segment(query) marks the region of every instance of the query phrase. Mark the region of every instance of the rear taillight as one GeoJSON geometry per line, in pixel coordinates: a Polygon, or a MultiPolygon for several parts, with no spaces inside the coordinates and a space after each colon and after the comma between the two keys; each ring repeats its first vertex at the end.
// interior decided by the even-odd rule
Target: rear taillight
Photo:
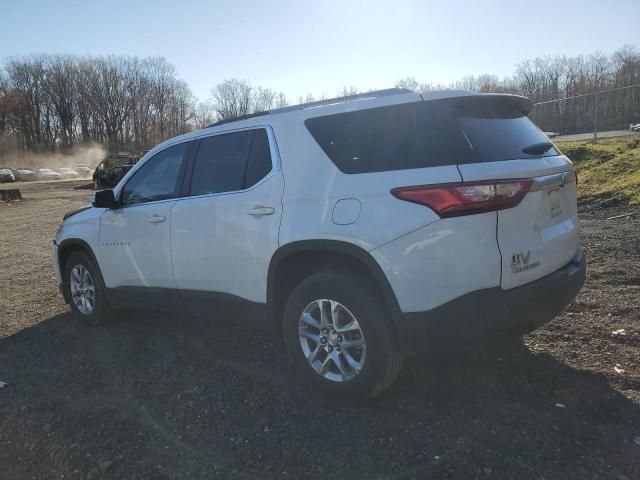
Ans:
{"type": "Polygon", "coordinates": [[[481,213],[511,208],[517,205],[529,191],[532,180],[495,180],[490,181],[404,187],[395,188],[391,192],[396,198],[430,207],[441,217],[451,217],[481,213]]]}

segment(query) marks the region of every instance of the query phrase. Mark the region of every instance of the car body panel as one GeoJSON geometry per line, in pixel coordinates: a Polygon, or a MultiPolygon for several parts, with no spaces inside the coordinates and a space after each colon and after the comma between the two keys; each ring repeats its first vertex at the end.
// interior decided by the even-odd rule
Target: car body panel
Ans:
{"type": "MultiPolygon", "coordinates": [[[[60,275],[58,254],[59,248],[67,242],[81,242],[85,245],[88,245],[95,256],[98,251],[100,226],[100,218],[106,209],[91,208],[83,210],[72,216],[64,220],[60,226],[54,238],[53,255],[54,253],[54,270],[59,285],[64,281],[57,275],[60,275]]],[[[98,259],[99,266],[102,267],[102,262],[98,259]]]]}
{"type": "Polygon", "coordinates": [[[563,155],[532,159],[500,161],[465,165],[460,165],[460,171],[465,181],[477,181],[499,179],[535,179],[534,185],[519,204],[512,208],[499,211],[497,237],[502,257],[502,277],[501,286],[505,289],[513,288],[538,279],[562,267],[574,257],[579,247],[579,221],[577,211],[576,179],[571,161],[563,155]]]}
{"type": "Polygon", "coordinates": [[[97,254],[107,288],[128,287],[143,287],[172,288],[176,287],[171,260],[170,228],[171,222],[171,209],[176,200],[167,200],[127,206],[113,210],[106,210],[101,217],[99,243],[97,254]]]}
{"type": "Polygon", "coordinates": [[[267,274],[271,258],[278,247],[278,234],[282,211],[283,176],[279,170],[264,181],[245,191],[181,198],[174,203],[171,213],[171,255],[177,289],[224,293],[256,302],[266,303],[267,274]],[[251,215],[251,211],[258,208],[269,209],[265,215],[251,215]]]}
{"type": "Polygon", "coordinates": [[[406,312],[426,311],[434,308],[471,291],[499,286],[500,282],[500,253],[496,241],[496,212],[479,214],[440,220],[394,240],[370,252],[383,269],[394,291],[401,311],[406,312]]]}
{"type": "Polygon", "coordinates": [[[274,127],[282,156],[285,185],[283,200],[285,206],[280,234],[280,244],[285,245],[296,241],[320,238],[350,242],[368,251],[412,231],[439,220],[438,215],[428,208],[398,200],[390,194],[393,188],[418,184],[430,184],[460,182],[461,178],[455,165],[441,166],[429,168],[367,173],[354,175],[342,173],[326,156],[320,147],[314,140],[301,120],[290,124],[274,127]],[[332,221],[335,205],[343,199],[357,199],[360,203],[360,211],[356,221],[343,224],[332,221]],[[301,181],[304,179],[324,179],[320,181],[301,181]]]}

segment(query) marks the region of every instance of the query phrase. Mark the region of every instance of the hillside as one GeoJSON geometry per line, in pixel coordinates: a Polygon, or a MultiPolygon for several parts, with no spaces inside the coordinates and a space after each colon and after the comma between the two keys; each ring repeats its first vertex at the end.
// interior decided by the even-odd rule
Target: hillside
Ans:
{"type": "Polygon", "coordinates": [[[603,139],[594,144],[589,141],[563,142],[556,142],[557,147],[575,163],[579,179],[578,190],[579,202],[584,203],[627,204],[640,205],[640,136],[609,139],[603,139]]]}

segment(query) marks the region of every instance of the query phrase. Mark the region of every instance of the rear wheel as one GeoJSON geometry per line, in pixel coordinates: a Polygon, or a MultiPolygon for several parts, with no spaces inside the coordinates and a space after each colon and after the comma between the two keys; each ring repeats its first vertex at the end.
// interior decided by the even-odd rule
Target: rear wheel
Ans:
{"type": "Polygon", "coordinates": [[[366,280],[345,272],[330,271],[315,274],[305,279],[292,291],[286,304],[283,330],[287,352],[291,362],[303,381],[329,399],[352,402],[364,401],[380,393],[395,380],[403,362],[403,356],[398,346],[386,309],[366,280]]]}
{"type": "Polygon", "coordinates": [[[98,267],[86,253],[81,251],[76,251],[69,256],[64,269],[64,280],[65,296],[76,318],[89,325],[97,325],[107,322],[111,317],[113,312],[107,300],[103,279],[98,267]]]}

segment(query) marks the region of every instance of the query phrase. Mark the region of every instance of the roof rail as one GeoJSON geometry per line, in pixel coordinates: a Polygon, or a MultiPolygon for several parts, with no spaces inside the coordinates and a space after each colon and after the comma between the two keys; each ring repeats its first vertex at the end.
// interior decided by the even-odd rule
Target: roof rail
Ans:
{"type": "Polygon", "coordinates": [[[296,110],[302,110],[315,107],[334,104],[343,103],[355,100],[372,98],[376,98],[407,93],[414,93],[414,91],[406,88],[388,88],[390,89],[377,90],[345,96],[326,99],[279,108],[267,111],[270,114],[274,114],[283,113],[296,110]]]}
{"type": "Polygon", "coordinates": [[[237,121],[248,119],[255,117],[267,115],[271,112],[268,111],[259,111],[261,112],[256,112],[249,114],[242,115],[237,117],[224,118],[207,126],[204,128],[209,128],[220,125],[237,121]]]}
{"type": "Polygon", "coordinates": [[[217,126],[224,124],[256,117],[260,116],[284,113],[292,111],[301,110],[322,106],[349,102],[354,100],[378,98],[388,96],[409,93],[416,93],[412,90],[403,88],[388,88],[390,89],[377,90],[339,97],[288,106],[275,109],[248,114],[232,118],[223,119],[208,126],[206,128],[217,126]]]}

